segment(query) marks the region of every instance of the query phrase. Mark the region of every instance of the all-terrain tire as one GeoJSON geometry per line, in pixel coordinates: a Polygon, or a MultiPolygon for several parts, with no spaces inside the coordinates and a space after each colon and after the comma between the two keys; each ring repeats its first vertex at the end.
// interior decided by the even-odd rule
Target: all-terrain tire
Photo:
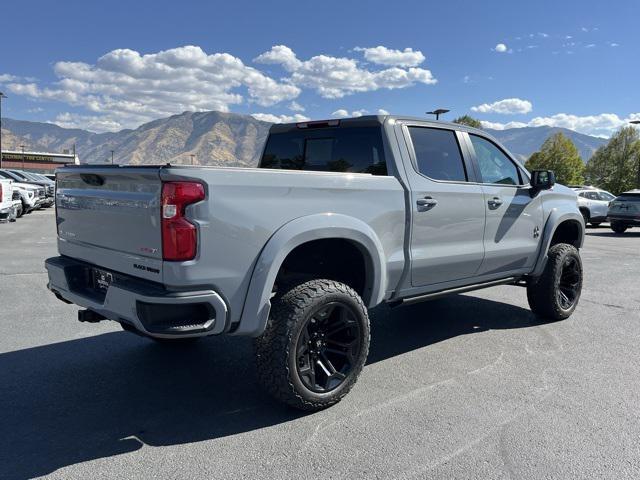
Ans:
{"type": "Polygon", "coordinates": [[[577,248],[569,244],[560,243],[552,246],[549,250],[547,262],[543,273],[537,282],[529,284],[527,288],[527,297],[531,310],[537,315],[548,320],[562,320],[568,318],[576,308],[582,290],[582,262],[577,248]],[[573,296],[567,295],[568,285],[572,285],[576,288],[573,296]]]}
{"type": "Polygon", "coordinates": [[[615,222],[611,222],[611,228],[615,233],[620,234],[624,233],[627,229],[628,227],[624,224],[619,222],[613,221],[615,222]]]}
{"type": "Polygon", "coordinates": [[[271,313],[264,333],[254,341],[258,378],[264,389],[275,398],[294,408],[310,411],[323,409],[340,401],[353,387],[367,359],[370,337],[370,329],[367,309],[359,295],[350,287],[337,281],[322,279],[314,279],[292,287],[274,298],[271,313]],[[357,353],[351,352],[353,360],[348,371],[339,385],[327,391],[315,391],[308,387],[299,369],[299,344],[308,334],[309,322],[315,322],[319,312],[328,305],[339,305],[348,313],[352,327],[346,327],[357,336],[358,345],[357,353]]]}

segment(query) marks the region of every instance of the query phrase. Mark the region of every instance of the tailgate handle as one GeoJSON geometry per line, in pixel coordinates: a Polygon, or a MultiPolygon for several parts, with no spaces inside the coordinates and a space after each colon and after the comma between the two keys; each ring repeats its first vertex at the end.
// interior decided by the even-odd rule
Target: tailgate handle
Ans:
{"type": "Polygon", "coordinates": [[[104,178],[99,175],[95,174],[80,174],[81,179],[86,183],[93,186],[100,186],[104,184],[105,182],[104,178]]]}

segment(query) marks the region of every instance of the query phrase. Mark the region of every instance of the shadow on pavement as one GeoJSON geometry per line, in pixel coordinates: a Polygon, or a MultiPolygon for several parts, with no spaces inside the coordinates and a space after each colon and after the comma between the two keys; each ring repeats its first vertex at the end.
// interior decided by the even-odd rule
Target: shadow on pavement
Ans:
{"type": "MultiPolygon", "coordinates": [[[[162,346],[125,332],[115,332],[7,353],[0,355],[0,413],[0,478],[21,479],[44,475],[68,465],[138,450],[144,444],[156,446],[180,444],[228,436],[294,420],[305,414],[281,406],[263,393],[256,382],[250,338],[210,338],[188,347],[162,346]]],[[[520,328],[535,325],[535,317],[527,310],[514,306],[468,296],[459,296],[392,310],[383,306],[372,311],[372,341],[369,364],[457,336],[490,329],[520,328]]]]}
{"type": "Polygon", "coordinates": [[[601,237],[629,237],[636,238],[640,237],[640,229],[636,229],[632,230],[628,230],[621,234],[616,233],[610,230],[608,231],[595,231],[597,232],[587,230],[586,233],[588,236],[601,237]]]}

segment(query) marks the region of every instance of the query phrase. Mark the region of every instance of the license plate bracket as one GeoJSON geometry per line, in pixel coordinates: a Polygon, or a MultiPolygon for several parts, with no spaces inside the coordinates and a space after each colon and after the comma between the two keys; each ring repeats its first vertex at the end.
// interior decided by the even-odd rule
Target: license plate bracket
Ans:
{"type": "Polygon", "coordinates": [[[113,273],[101,269],[95,268],[91,268],[90,272],[93,283],[94,288],[103,292],[106,292],[111,284],[113,283],[113,273]]]}

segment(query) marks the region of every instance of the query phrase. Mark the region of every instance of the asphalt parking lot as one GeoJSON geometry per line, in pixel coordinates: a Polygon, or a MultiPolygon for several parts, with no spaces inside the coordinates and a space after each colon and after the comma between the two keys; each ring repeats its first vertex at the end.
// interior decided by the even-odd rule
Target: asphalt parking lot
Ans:
{"type": "Polygon", "coordinates": [[[31,213],[14,224],[0,226],[0,479],[46,478],[368,478],[532,478],[639,478],[640,466],[640,228],[617,237],[608,227],[590,228],[582,252],[586,282],[579,308],[569,320],[543,325],[529,312],[524,288],[505,286],[397,309],[380,308],[372,313],[372,342],[370,360],[353,391],[337,406],[311,415],[289,410],[266,396],[257,386],[249,338],[210,338],[189,347],[165,347],[124,332],[115,323],[83,324],[76,321],[76,307],[61,303],[47,291],[43,260],[55,253],[55,220],[52,210],[31,213]]]}

